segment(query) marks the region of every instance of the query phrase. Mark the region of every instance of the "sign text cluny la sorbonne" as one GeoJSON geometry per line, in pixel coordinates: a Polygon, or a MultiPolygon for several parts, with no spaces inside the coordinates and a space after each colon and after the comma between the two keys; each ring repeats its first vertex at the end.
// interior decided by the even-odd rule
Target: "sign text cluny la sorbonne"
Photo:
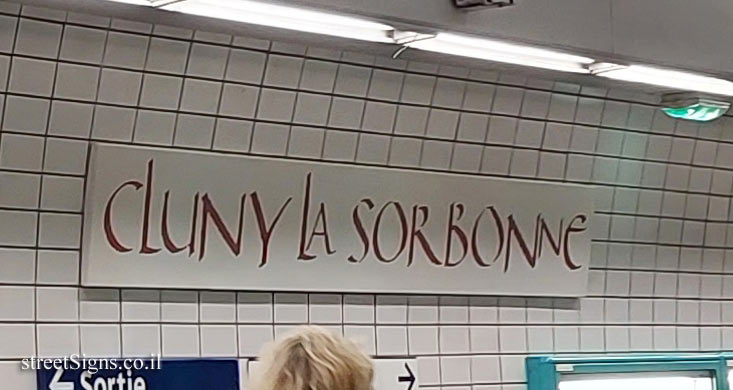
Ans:
{"type": "Polygon", "coordinates": [[[589,219],[592,212],[592,190],[587,187],[406,170],[156,149],[95,144],[92,149],[85,205],[82,283],[89,286],[229,289],[282,291],[364,292],[556,296],[580,296],[585,294],[590,253],[589,219]]]}

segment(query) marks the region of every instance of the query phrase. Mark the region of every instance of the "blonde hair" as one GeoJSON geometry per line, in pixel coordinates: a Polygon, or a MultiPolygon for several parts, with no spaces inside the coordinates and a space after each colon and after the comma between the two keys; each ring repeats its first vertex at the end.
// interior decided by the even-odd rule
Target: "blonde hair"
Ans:
{"type": "Polygon", "coordinates": [[[373,375],[373,364],[369,357],[354,343],[341,336],[316,326],[309,326],[300,328],[272,346],[266,351],[261,362],[256,369],[255,377],[249,389],[254,390],[371,390],[373,375]]]}

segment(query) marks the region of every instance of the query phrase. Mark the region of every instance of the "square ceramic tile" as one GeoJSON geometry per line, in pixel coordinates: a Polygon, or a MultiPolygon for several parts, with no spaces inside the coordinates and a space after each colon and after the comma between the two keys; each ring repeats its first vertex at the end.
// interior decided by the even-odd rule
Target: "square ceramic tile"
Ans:
{"type": "Polygon", "coordinates": [[[35,318],[35,307],[34,298],[35,292],[33,287],[9,286],[0,287],[0,319],[4,321],[33,321],[35,318]]]}
{"type": "Polygon", "coordinates": [[[264,71],[264,66],[266,62],[266,54],[254,51],[237,49],[232,49],[229,57],[229,61],[225,77],[227,80],[254,83],[260,83],[262,79],[264,71]]]}
{"type": "Polygon", "coordinates": [[[62,25],[53,23],[36,20],[21,18],[18,28],[15,45],[15,53],[25,55],[50,58],[54,58],[57,56],[61,39],[62,25]]]}
{"type": "Polygon", "coordinates": [[[234,357],[238,356],[237,345],[237,328],[233,325],[202,325],[200,330],[201,356],[208,357],[234,357]]]}
{"type": "Polygon", "coordinates": [[[378,326],[376,330],[377,338],[377,356],[403,356],[408,354],[407,328],[403,326],[378,326]]]}
{"type": "Polygon", "coordinates": [[[291,130],[288,154],[290,156],[294,156],[312,158],[319,158],[321,154],[325,135],[325,131],[322,129],[307,127],[293,126],[291,130]]]}
{"type": "Polygon", "coordinates": [[[0,356],[7,358],[21,359],[30,356],[37,356],[36,348],[35,325],[31,324],[0,324],[0,356]]]}
{"type": "Polygon", "coordinates": [[[229,50],[229,48],[199,43],[193,43],[190,52],[190,56],[188,62],[187,74],[191,75],[219,79],[223,79],[229,50]]]}
{"type": "Polygon", "coordinates": [[[96,106],[94,116],[92,130],[92,138],[98,140],[131,141],[134,124],[135,109],[122,108],[107,106],[96,106]]]}
{"type": "Polygon", "coordinates": [[[360,128],[361,124],[361,119],[364,109],[364,103],[362,100],[336,97],[332,98],[331,108],[328,125],[332,127],[355,129],[360,128]]]}
{"type": "Polygon", "coordinates": [[[303,60],[297,57],[277,55],[271,54],[268,59],[266,71],[264,77],[263,84],[273,86],[288,88],[297,88],[301,77],[301,73],[303,65],[303,60]]]}
{"type": "Polygon", "coordinates": [[[470,82],[466,84],[466,89],[463,104],[463,108],[468,110],[484,112],[490,112],[493,105],[493,101],[496,88],[494,85],[488,84],[470,82]]]}
{"type": "Polygon", "coordinates": [[[330,62],[314,60],[305,60],[303,68],[303,74],[301,78],[300,89],[327,93],[332,91],[334,87],[336,72],[338,65],[330,62]]]}
{"type": "Polygon", "coordinates": [[[191,79],[186,79],[184,83],[180,109],[183,111],[198,113],[206,113],[213,114],[217,112],[219,105],[222,87],[222,83],[191,79]]]}
{"type": "Polygon", "coordinates": [[[37,208],[41,184],[41,177],[38,175],[8,172],[0,173],[0,206],[6,207],[29,208],[37,208]]]}
{"type": "Polygon", "coordinates": [[[200,356],[200,350],[199,331],[197,326],[193,325],[164,325],[161,326],[162,330],[162,356],[171,358],[176,357],[196,357],[200,356]]]}
{"type": "Polygon", "coordinates": [[[237,293],[237,321],[240,323],[269,323],[273,322],[273,295],[270,293],[237,293]]]}
{"type": "Polygon", "coordinates": [[[325,125],[328,119],[328,115],[331,104],[330,105],[331,98],[328,96],[317,94],[299,93],[297,97],[297,101],[295,107],[294,122],[313,125],[325,125]]]}
{"type": "Polygon", "coordinates": [[[394,132],[397,134],[401,134],[420,135],[425,134],[429,112],[429,108],[400,105],[398,108],[394,132]]]}
{"type": "Polygon", "coordinates": [[[46,146],[44,162],[44,170],[50,172],[72,174],[83,175],[86,169],[86,157],[89,144],[85,141],[67,139],[49,138],[46,142],[46,146]]]}
{"type": "Polygon", "coordinates": [[[137,105],[140,94],[141,79],[142,75],[136,72],[132,72],[110,69],[103,69],[100,79],[99,91],[97,99],[103,103],[107,103],[127,105],[137,105]]]}
{"type": "Polygon", "coordinates": [[[179,104],[183,79],[178,77],[149,74],[145,74],[142,85],[142,91],[140,97],[140,106],[144,107],[168,109],[177,109],[179,104]]]}
{"type": "Polygon", "coordinates": [[[53,86],[53,82],[56,70],[56,66],[54,62],[18,57],[14,57],[12,63],[12,68],[8,90],[12,92],[42,96],[51,96],[53,86]]]}
{"type": "Polygon", "coordinates": [[[375,69],[372,75],[368,93],[369,97],[383,100],[398,101],[402,87],[403,74],[399,72],[389,71],[387,70],[375,69]]]}
{"type": "Polygon", "coordinates": [[[259,119],[263,119],[277,121],[291,121],[293,113],[296,95],[294,92],[285,91],[265,88],[261,90],[257,116],[259,119]]]}
{"type": "Polygon", "coordinates": [[[103,30],[78,26],[67,25],[64,29],[59,58],[65,60],[97,64],[101,62],[104,50],[104,46],[107,32],[103,30]]]}
{"type": "Polygon", "coordinates": [[[287,143],[290,130],[289,126],[263,123],[257,123],[254,128],[251,151],[255,153],[271,155],[285,155],[287,151],[287,143]]]}
{"type": "Polygon", "coordinates": [[[460,117],[458,126],[457,139],[463,141],[484,142],[486,138],[488,129],[489,120],[489,116],[485,115],[462,113],[460,117]]]}
{"type": "Polygon", "coordinates": [[[91,130],[91,126],[94,106],[90,104],[68,102],[58,101],[54,101],[51,106],[51,110],[48,127],[48,134],[82,138],[89,138],[91,130]]]}
{"type": "Polygon", "coordinates": [[[161,320],[164,322],[199,322],[199,298],[195,291],[161,291],[161,320]]]}
{"type": "Polygon", "coordinates": [[[343,313],[344,323],[349,324],[360,324],[375,323],[375,310],[374,297],[367,295],[345,295],[343,299],[343,313]]]}
{"type": "Polygon", "coordinates": [[[149,37],[143,35],[118,32],[109,32],[107,37],[106,48],[104,56],[104,64],[136,69],[142,69],[144,65],[147,53],[147,49],[149,41],[149,37]]]}
{"type": "Polygon", "coordinates": [[[74,249],[79,248],[81,237],[81,227],[82,223],[80,215],[69,215],[53,213],[45,213],[40,215],[39,224],[39,247],[74,249]]]}
{"type": "Polygon", "coordinates": [[[339,131],[327,131],[326,134],[323,154],[323,158],[327,160],[346,161],[353,161],[356,154],[357,134],[349,132],[339,131]]]}
{"type": "Polygon", "coordinates": [[[218,150],[245,152],[249,150],[252,135],[253,123],[248,121],[243,121],[228,119],[218,119],[214,136],[213,149],[218,150]]]}
{"type": "Polygon", "coordinates": [[[404,84],[402,92],[402,101],[409,103],[420,104],[428,104],[432,101],[433,93],[437,79],[432,76],[410,74],[406,74],[404,80],[404,84]]]}
{"type": "Polygon", "coordinates": [[[247,326],[238,326],[239,338],[239,356],[250,356],[252,357],[259,356],[262,349],[266,344],[272,342],[274,338],[274,331],[272,325],[249,325],[247,326]]]}
{"type": "Polygon", "coordinates": [[[396,105],[377,102],[367,102],[362,125],[363,130],[372,132],[391,133],[394,127],[396,111],[396,105]]]}
{"type": "Polygon", "coordinates": [[[79,354],[80,350],[79,329],[79,325],[65,324],[40,324],[36,326],[38,349],[38,357],[57,358],[74,354],[79,354]]]}
{"type": "Polygon", "coordinates": [[[222,93],[221,102],[219,109],[219,114],[232,117],[253,118],[257,108],[259,97],[260,89],[256,87],[247,86],[232,84],[224,84],[222,93]]]}
{"type": "Polygon", "coordinates": [[[12,211],[7,210],[5,211],[0,211],[0,217],[3,217],[0,221],[0,244],[18,246],[30,246],[36,244],[37,214],[32,212],[12,211]]]}
{"type": "Polygon", "coordinates": [[[81,321],[100,322],[116,322],[120,321],[120,294],[119,290],[113,289],[81,289],[79,292],[79,313],[81,321]]]}
{"type": "Polygon", "coordinates": [[[389,141],[389,137],[380,135],[370,134],[361,134],[357,148],[356,161],[376,164],[386,164],[388,156],[389,141]]]}
{"type": "Polygon", "coordinates": [[[190,42],[153,37],[150,41],[150,45],[145,68],[146,70],[170,73],[180,74],[184,73],[187,60],[188,51],[190,46],[190,42]]]}
{"type": "Polygon", "coordinates": [[[176,114],[166,112],[142,110],[138,110],[134,133],[134,142],[145,144],[170,145],[173,143],[173,137],[176,121],[176,114]]]}
{"type": "Polygon", "coordinates": [[[37,282],[58,285],[74,285],[78,283],[79,275],[79,267],[80,261],[78,252],[70,250],[43,250],[38,252],[37,261],[37,282]]]}
{"type": "Polygon", "coordinates": [[[340,64],[338,70],[336,79],[334,92],[338,94],[362,97],[366,96],[368,85],[371,78],[371,71],[368,67],[340,64]]]}
{"type": "Polygon", "coordinates": [[[8,96],[6,99],[3,125],[3,129],[23,133],[44,134],[46,131],[48,114],[50,107],[50,102],[45,99],[39,99],[16,96],[8,96]]]}
{"type": "Polygon", "coordinates": [[[217,323],[230,322],[235,322],[236,318],[236,307],[235,305],[236,297],[235,293],[225,292],[207,292],[205,291],[200,293],[199,301],[200,305],[199,309],[201,322],[213,322],[217,323]]]}
{"type": "Polygon", "coordinates": [[[81,353],[91,358],[96,357],[117,357],[121,356],[121,329],[120,325],[105,325],[95,324],[93,325],[80,325],[80,345],[81,353]]]}
{"type": "Polygon", "coordinates": [[[438,78],[432,100],[432,105],[439,107],[453,108],[456,109],[461,107],[463,103],[465,92],[465,82],[446,78],[438,78]]]}

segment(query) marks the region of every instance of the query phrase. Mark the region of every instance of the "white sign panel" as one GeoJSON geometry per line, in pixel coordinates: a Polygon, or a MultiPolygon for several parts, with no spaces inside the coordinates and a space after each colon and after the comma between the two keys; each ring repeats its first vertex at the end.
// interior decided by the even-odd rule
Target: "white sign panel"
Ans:
{"type": "Polygon", "coordinates": [[[589,217],[592,212],[592,191],[588,187],[494,179],[476,176],[200,153],[97,144],[93,146],[86,192],[82,283],[87,286],[185,288],[290,291],[414,293],[551,296],[581,296],[585,294],[590,253],[589,217]]]}
{"type": "Polygon", "coordinates": [[[416,390],[419,388],[418,377],[418,367],[415,359],[374,359],[375,371],[373,386],[373,390],[416,390]]]}
{"type": "MultiPolygon", "coordinates": [[[[374,369],[373,390],[417,390],[419,387],[419,382],[418,367],[416,359],[373,359],[374,369]]],[[[259,361],[249,361],[248,368],[249,373],[254,373],[258,366],[259,361]]]]}

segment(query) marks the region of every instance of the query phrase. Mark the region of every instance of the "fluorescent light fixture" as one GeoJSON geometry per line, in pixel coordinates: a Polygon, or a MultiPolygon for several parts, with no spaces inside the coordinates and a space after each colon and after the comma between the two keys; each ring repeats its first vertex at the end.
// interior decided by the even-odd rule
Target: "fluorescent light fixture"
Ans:
{"type": "Polygon", "coordinates": [[[412,40],[406,39],[410,33],[400,33],[401,40],[394,41],[409,47],[428,51],[505,63],[576,73],[590,73],[587,66],[595,61],[590,58],[524,45],[515,44],[499,41],[447,33],[439,33],[431,35],[412,33],[417,39],[412,40]]]}
{"type": "Polygon", "coordinates": [[[146,6],[153,6],[153,2],[146,0],[110,0],[110,1],[122,3],[137,5],[146,6]]]}
{"type": "Polygon", "coordinates": [[[692,73],[640,65],[621,65],[605,63],[599,63],[591,65],[591,72],[596,75],[608,78],[625,81],[652,85],[674,89],[688,91],[695,91],[719,95],[733,96],[733,82],[717,78],[692,73]]]}
{"type": "Polygon", "coordinates": [[[110,1],[129,4],[144,6],[156,7],[160,7],[166,4],[173,2],[178,0],[108,0],[110,1]]]}
{"type": "Polygon", "coordinates": [[[185,0],[162,6],[161,9],[209,17],[272,27],[368,41],[389,43],[393,42],[388,33],[393,30],[391,26],[363,19],[323,12],[282,5],[245,0],[185,0]]]}

